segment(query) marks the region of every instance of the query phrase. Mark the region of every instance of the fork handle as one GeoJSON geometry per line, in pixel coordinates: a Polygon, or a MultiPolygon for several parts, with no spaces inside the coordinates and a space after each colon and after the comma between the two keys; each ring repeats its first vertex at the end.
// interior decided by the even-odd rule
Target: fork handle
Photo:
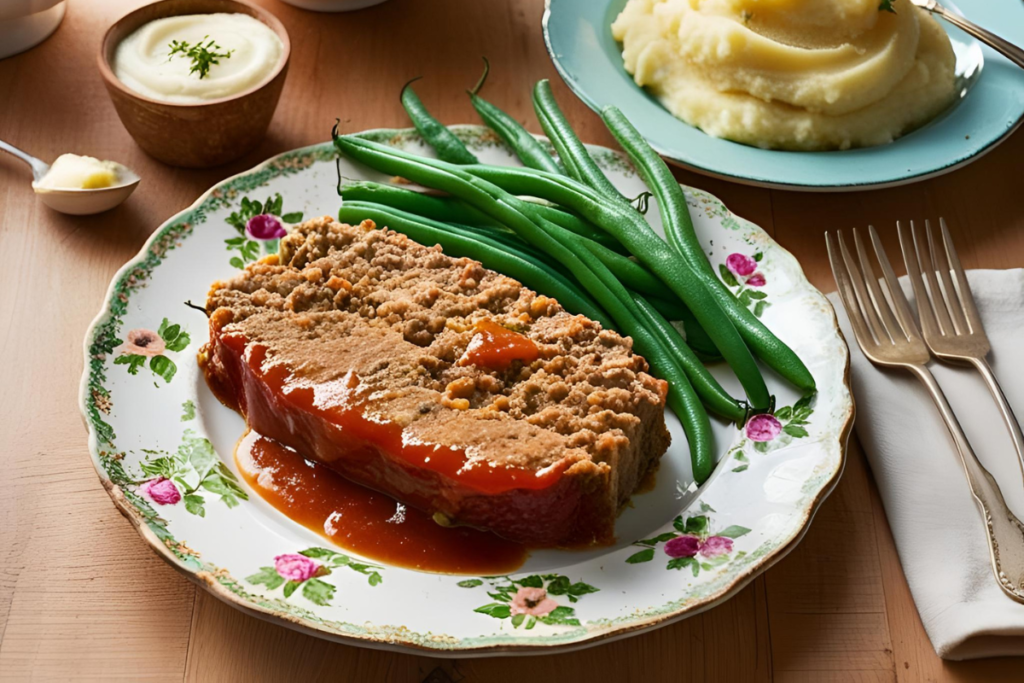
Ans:
{"type": "Polygon", "coordinates": [[[939,410],[956,445],[973,496],[985,522],[992,569],[1002,590],[1015,601],[1024,603],[1024,525],[1008,508],[996,481],[979,461],[941,389],[931,372],[924,365],[910,365],[910,369],[925,385],[939,410]]]}
{"type": "Polygon", "coordinates": [[[985,29],[937,3],[928,3],[927,9],[981,41],[987,44],[1008,58],[1018,66],[1024,68],[1024,50],[1016,45],[985,29]]]}
{"type": "Polygon", "coordinates": [[[981,375],[1001,412],[1005,423],[1009,431],[1018,455],[1018,463],[1021,470],[1022,478],[1024,478],[1024,437],[1019,422],[1016,417],[990,367],[986,360],[982,358],[971,358],[970,361],[981,375]]]}

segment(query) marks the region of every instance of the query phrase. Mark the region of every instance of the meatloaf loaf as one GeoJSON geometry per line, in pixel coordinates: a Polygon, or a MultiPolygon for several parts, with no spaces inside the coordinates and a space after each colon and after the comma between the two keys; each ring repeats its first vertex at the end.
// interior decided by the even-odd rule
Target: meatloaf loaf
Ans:
{"type": "Polygon", "coordinates": [[[248,266],[237,278],[213,284],[208,300],[210,339],[200,356],[207,378],[218,395],[244,415],[250,428],[327,465],[349,478],[432,514],[440,524],[468,524],[534,547],[575,546],[612,542],[617,512],[666,450],[670,439],[663,417],[667,383],[649,375],[646,360],[632,352],[630,340],[582,316],[569,314],[556,302],[472,260],[447,257],[438,246],[427,247],[368,221],[353,227],[325,217],[301,224],[280,242],[280,253],[248,266]]]}

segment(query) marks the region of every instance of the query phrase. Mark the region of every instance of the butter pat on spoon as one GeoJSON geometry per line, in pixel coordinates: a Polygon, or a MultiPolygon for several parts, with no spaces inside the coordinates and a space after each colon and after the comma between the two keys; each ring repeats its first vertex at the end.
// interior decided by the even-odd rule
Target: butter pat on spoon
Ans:
{"type": "Polygon", "coordinates": [[[43,203],[58,212],[74,215],[87,215],[100,213],[115,208],[129,197],[140,181],[140,176],[119,163],[70,154],[62,155],[51,165],[7,143],[0,141],[0,149],[28,163],[33,173],[32,187],[43,203]]]}

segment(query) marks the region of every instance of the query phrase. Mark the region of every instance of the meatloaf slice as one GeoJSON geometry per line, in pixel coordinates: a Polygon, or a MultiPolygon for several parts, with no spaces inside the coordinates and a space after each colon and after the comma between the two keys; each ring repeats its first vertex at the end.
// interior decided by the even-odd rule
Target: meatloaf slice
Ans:
{"type": "Polygon", "coordinates": [[[615,515],[665,451],[670,439],[663,417],[667,383],[648,374],[646,361],[631,351],[631,341],[582,316],[568,314],[557,302],[467,258],[453,258],[367,221],[355,227],[324,217],[303,223],[280,242],[280,254],[261,260],[230,281],[214,283],[209,294],[210,340],[201,355],[208,380],[219,396],[242,413],[251,428],[327,465],[347,477],[431,513],[440,524],[468,524],[532,546],[575,546],[613,541],[615,515]]]}

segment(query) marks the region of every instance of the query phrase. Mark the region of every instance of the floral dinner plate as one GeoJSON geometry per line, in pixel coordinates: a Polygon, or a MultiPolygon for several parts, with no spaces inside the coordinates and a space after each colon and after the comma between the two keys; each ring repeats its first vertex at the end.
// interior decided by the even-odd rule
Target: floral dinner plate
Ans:
{"type": "MultiPolygon", "coordinates": [[[[288,223],[338,211],[337,178],[380,179],[380,175],[336,157],[332,144],[326,143],[283,154],[219,184],[157,230],[140,253],[115,275],[101,311],[86,336],[81,401],[94,465],[111,498],[155,552],[189,578],[238,609],[323,637],[358,645],[426,650],[440,657],[543,652],[580,647],[656,627],[693,614],[730,597],[793,548],[840,475],[854,410],[848,382],[848,352],[827,299],[807,282],[796,260],[758,227],[730,213],[717,199],[695,188],[685,188],[698,235],[727,286],[806,360],[820,390],[804,398],[770,375],[768,379],[780,407],[773,416],[756,417],[742,429],[714,422],[720,455],[715,474],[701,489],[693,485],[686,442],[675,416],[666,415],[674,442],[663,460],[653,490],[636,496],[618,520],[616,545],[583,551],[537,551],[515,572],[506,576],[459,576],[420,572],[358,556],[283,516],[240,479],[232,448],[244,431],[243,419],[213,398],[196,363],[196,353],[207,338],[207,318],[184,302],[203,303],[210,284],[277,248],[276,222],[245,225],[246,214],[272,212],[288,223]]],[[[463,125],[455,130],[486,163],[513,165],[511,153],[484,128],[463,125]]],[[[630,197],[644,186],[620,154],[596,146],[591,150],[614,183],[630,197]]],[[[367,137],[424,154],[426,149],[414,131],[370,131],[367,137]]],[[[727,388],[738,394],[739,384],[720,367],[711,368],[727,388]]],[[[659,231],[656,209],[647,215],[659,231]]]]}

